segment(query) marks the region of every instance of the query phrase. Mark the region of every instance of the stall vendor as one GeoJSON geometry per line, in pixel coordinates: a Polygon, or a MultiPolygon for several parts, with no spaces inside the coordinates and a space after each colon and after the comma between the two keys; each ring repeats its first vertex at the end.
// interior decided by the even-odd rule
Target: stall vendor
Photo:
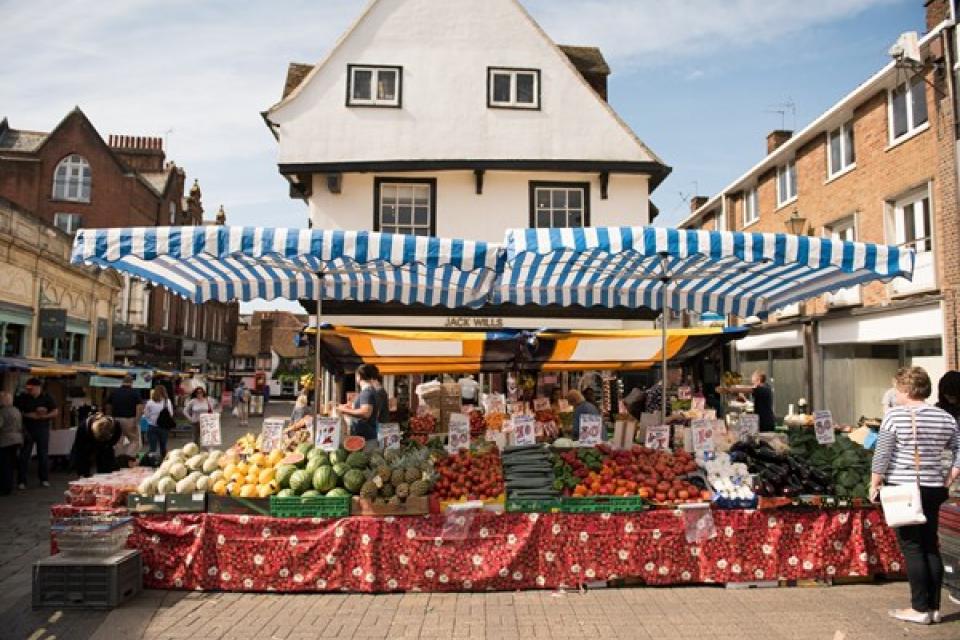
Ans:
{"type": "Polygon", "coordinates": [[[355,375],[357,387],[359,391],[352,405],[345,403],[339,405],[338,409],[340,414],[350,417],[350,434],[362,436],[366,441],[366,448],[371,449],[376,448],[378,444],[377,418],[379,413],[376,389],[374,385],[379,373],[375,365],[365,364],[358,368],[355,375]]]}
{"type": "Polygon", "coordinates": [[[667,379],[668,386],[666,392],[666,394],[661,380],[646,391],[645,406],[644,411],[648,413],[660,413],[665,402],[670,401],[666,395],[671,387],[676,388],[682,381],[682,369],[678,368],[668,368],[667,379]]]}
{"type": "Polygon", "coordinates": [[[581,417],[585,415],[600,415],[600,412],[596,406],[585,399],[584,394],[577,390],[570,390],[567,394],[567,399],[570,405],[574,408],[572,424],[573,431],[572,436],[573,440],[578,440],[580,436],[581,417]]]}

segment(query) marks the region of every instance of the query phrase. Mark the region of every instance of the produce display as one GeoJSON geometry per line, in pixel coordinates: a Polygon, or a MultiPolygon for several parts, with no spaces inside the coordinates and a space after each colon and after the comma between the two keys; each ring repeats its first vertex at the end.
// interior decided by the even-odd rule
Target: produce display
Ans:
{"type": "Polygon", "coordinates": [[[539,410],[535,412],[535,428],[538,442],[553,442],[560,434],[559,420],[552,410],[539,410]]]}
{"type": "Polygon", "coordinates": [[[480,437],[485,433],[487,426],[483,413],[478,409],[473,409],[468,415],[470,423],[470,435],[473,437],[480,437]]]}
{"type": "Polygon", "coordinates": [[[790,432],[791,453],[802,459],[832,483],[833,489],[832,495],[843,498],[859,498],[864,499],[868,497],[872,459],[872,452],[853,441],[846,435],[838,434],[833,445],[822,445],[818,443],[814,431],[807,429],[795,429],[790,432]]]}
{"type": "MultiPolygon", "coordinates": [[[[182,448],[169,451],[164,460],[154,473],[142,481],[137,488],[137,494],[148,496],[214,491],[215,487],[225,488],[229,484],[232,489],[236,489],[236,496],[242,491],[248,496],[255,496],[261,484],[268,484],[273,480],[272,472],[263,476],[265,483],[261,483],[261,465],[265,471],[268,467],[266,456],[258,460],[260,465],[244,465],[241,470],[232,465],[230,471],[232,475],[228,476],[222,463],[227,457],[221,450],[203,451],[194,443],[188,443],[182,448]]],[[[282,452],[277,452],[270,464],[271,468],[283,456],[282,452]]]]}
{"type": "Polygon", "coordinates": [[[408,424],[410,434],[409,439],[419,444],[424,445],[430,440],[430,436],[436,432],[437,428],[437,418],[433,415],[429,413],[411,417],[408,424]]]}
{"type": "Polygon", "coordinates": [[[505,448],[501,456],[507,499],[526,499],[541,500],[559,498],[561,489],[556,484],[551,453],[545,445],[523,445],[505,448]]]}
{"type": "Polygon", "coordinates": [[[484,419],[486,424],[486,428],[493,431],[502,431],[509,418],[505,412],[495,411],[484,415],[484,419]]]}
{"type": "Polygon", "coordinates": [[[706,472],[708,482],[714,492],[714,500],[722,506],[736,507],[747,506],[756,499],[756,495],[752,487],[752,478],[746,464],[739,462],[732,462],[730,455],[724,452],[718,452],[712,460],[703,460],[698,457],[698,463],[706,472]]]}
{"type": "Polygon", "coordinates": [[[293,451],[299,446],[303,444],[312,442],[311,417],[305,417],[286,426],[283,431],[282,442],[282,448],[287,451],[293,451]]]}
{"type": "Polygon", "coordinates": [[[612,450],[606,445],[600,445],[594,448],[581,448],[558,453],[554,463],[555,487],[566,496],[582,497],[603,496],[638,496],[664,504],[692,503],[711,499],[711,491],[695,483],[700,479],[688,476],[698,469],[692,455],[684,451],[672,453],[635,446],[628,450],[612,450]]]}
{"type": "Polygon", "coordinates": [[[765,443],[739,442],[732,446],[729,453],[731,461],[746,464],[750,472],[754,474],[754,489],[757,495],[767,497],[785,497],[794,498],[803,494],[818,495],[832,495],[833,488],[830,476],[811,465],[805,457],[790,453],[781,454],[765,443]]]}
{"type": "Polygon", "coordinates": [[[439,499],[456,501],[465,500],[484,500],[496,498],[504,493],[504,482],[499,450],[493,445],[484,445],[467,451],[463,449],[457,453],[441,458],[434,463],[437,479],[435,486],[435,492],[439,499]]]}

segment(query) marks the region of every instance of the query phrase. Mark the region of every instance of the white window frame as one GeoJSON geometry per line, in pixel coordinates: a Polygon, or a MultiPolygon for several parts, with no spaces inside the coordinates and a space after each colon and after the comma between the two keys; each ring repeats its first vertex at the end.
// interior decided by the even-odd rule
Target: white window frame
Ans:
{"type": "Polygon", "coordinates": [[[570,217],[579,213],[581,224],[575,227],[589,227],[591,214],[590,207],[590,183],[566,182],[554,182],[532,181],[530,185],[531,195],[531,207],[530,224],[531,228],[570,228],[570,217]],[[546,226],[539,226],[539,215],[541,211],[539,207],[539,195],[544,192],[549,193],[550,204],[549,209],[550,224],[546,226]],[[580,205],[579,209],[569,206],[569,197],[571,192],[580,192],[580,205]],[[564,192],[564,206],[554,206],[554,192],[564,192]],[[563,215],[565,224],[558,226],[553,224],[554,215],[563,215]]]}
{"type": "Polygon", "coordinates": [[[525,68],[493,67],[488,67],[487,86],[487,108],[502,108],[540,110],[540,103],[541,74],[539,69],[525,68]],[[517,97],[517,78],[522,75],[530,76],[533,80],[532,102],[518,102],[517,97]],[[510,97],[507,101],[495,99],[495,76],[507,76],[510,80],[510,97]]]}
{"type": "Polygon", "coordinates": [[[777,207],[780,208],[794,202],[798,196],[798,186],[796,160],[793,159],[777,167],[776,175],[777,193],[777,207]],[[787,193],[783,193],[784,187],[781,186],[781,177],[786,174],[785,186],[787,193]],[[791,193],[790,189],[791,185],[793,189],[791,193]]]}
{"type": "Polygon", "coordinates": [[[52,190],[52,199],[61,201],[90,202],[92,186],[92,172],[89,164],[83,156],[73,153],[63,158],[56,167],[54,172],[52,190]]]}
{"type": "Polygon", "coordinates": [[[906,295],[937,289],[935,230],[934,226],[933,195],[930,183],[905,193],[893,200],[887,202],[887,222],[888,244],[915,250],[916,254],[912,282],[902,278],[893,279],[890,284],[893,295],[906,295]],[[906,216],[908,207],[912,207],[910,212],[913,217],[914,237],[908,240],[906,236],[906,216]],[[923,205],[925,199],[926,216],[922,210],[918,210],[917,205],[923,205]],[[920,224],[924,226],[921,236],[916,234],[920,224]]]}
{"type": "Polygon", "coordinates": [[[74,235],[81,226],[82,220],[82,215],[78,213],[60,212],[54,213],[54,226],[68,234],[74,235]]]}
{"type": "Polygon", "coordinates": [[[853,121],[851,120],[844,123],[839,127],[829,132],[827,136],[827,170],[828,178],[832,179],[848,172],[856,167],[856,141],[854,136],[853,121]],[[840,145],[840,165],[838,169],[833,169],[834,161],[832,140],[833,141],[835,135],[839,135],[840,145]]]}
{"type": "Polygon", "coordinates": [[[926,81],[921,73],[889,90],[887,95],[888,117],[888,137],[890,146],[895,145],[929,128],[929,106],[926,102],[926,81]],[[895,135],[894,106],[894,92],[903,89],[905,98],[907,125],[906,131],[899,136],[895,135]],[[915,123],[914,118],[913,105],[914,99],[913,92],[918,89],[923,92],[925,118],[923,122],[915,123]]]}
{"type": "Polygon", "coordinates": [[[398,108],[402,105],[402,67],[382,65],[357,65],[349,64],[348,69],[347,96],[347,106],[383,107],[398,108]],[[354,90],[356,83],[356,76],[358,72],[370,72],[369,99],[355,97],[354,90]],[[395,75],[394,84],[394,96],[390,98],[378,96],[381,74],[391,74],[395,75]]]}
{"type": "Polygon", "coordinates": [[[384,233],[401,233],[426,236],[435,235],[436,224],[435,217],[436,179],[411,180],[383,178],[375,180],[376,192],[374,229],[384,233]],[[409,206],[410,210],[409,222],[400,222],[400,206],[409,206]],[[417,210],[426,207],[427,219],[425,223],[416,222],[417,210]],[[410,205],[401,205],[401,194],[402,190],[408,190],[410,197],[410,205]],[[418,190],[426,190],[427,204],[418,203],[418,190]],[[393,221],[385,220],[386,207],[393,207],[393,221]],[[393,199],[388,198],[388,189],[394,189],[393,199]]]}
{"type": "Polygon", "coordinates": [[[760,215],[759,208],[759,199],[758,188],[755,186],[743,191],[742,205],[743,209],[742,214],[744,228],[751,225],[759,220],[760,215]]]}

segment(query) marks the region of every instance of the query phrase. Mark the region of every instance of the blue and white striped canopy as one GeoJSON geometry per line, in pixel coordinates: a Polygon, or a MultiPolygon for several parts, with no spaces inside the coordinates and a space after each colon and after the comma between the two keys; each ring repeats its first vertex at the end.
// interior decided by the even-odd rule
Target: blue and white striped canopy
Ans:
{"type": "Polygon", "coordinates": [[[742,316],[764,315],[782,306],[869,281],[913,276],[914,252],[890,246],[794,235],[684,230],[654,227],[593,227],[560,229],[508,229],[505,243],[506,263],[493,295],[495,303],[575,306],[592,306],[660,309],[665,286],[668,308],[742,316]]]}
{"type": "Polygon", "coordinates": [[[74,241],[72,262],[113,269],[160,285],[194,302],[287,298],[316,298],[318,282],[317,272],[324,272],[324,299],[390,302],[450,307],[477,306],[488,300],[498,269],[500,253],[483,242],[353,231],[211,226],[79,229],[74,241]]]}

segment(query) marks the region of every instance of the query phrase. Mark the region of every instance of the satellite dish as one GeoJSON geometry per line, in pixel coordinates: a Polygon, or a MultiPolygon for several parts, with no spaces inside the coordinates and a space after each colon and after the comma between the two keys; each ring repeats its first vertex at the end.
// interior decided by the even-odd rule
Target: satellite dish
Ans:
{"type": "Polygon", "coordinates": [[[888,51],[889,55],[897,62],[904,62],[909,63],[922,64],[922,59],[919,46],[918,35],[916,31],[903,32],[894,44],[888,51]]]}

